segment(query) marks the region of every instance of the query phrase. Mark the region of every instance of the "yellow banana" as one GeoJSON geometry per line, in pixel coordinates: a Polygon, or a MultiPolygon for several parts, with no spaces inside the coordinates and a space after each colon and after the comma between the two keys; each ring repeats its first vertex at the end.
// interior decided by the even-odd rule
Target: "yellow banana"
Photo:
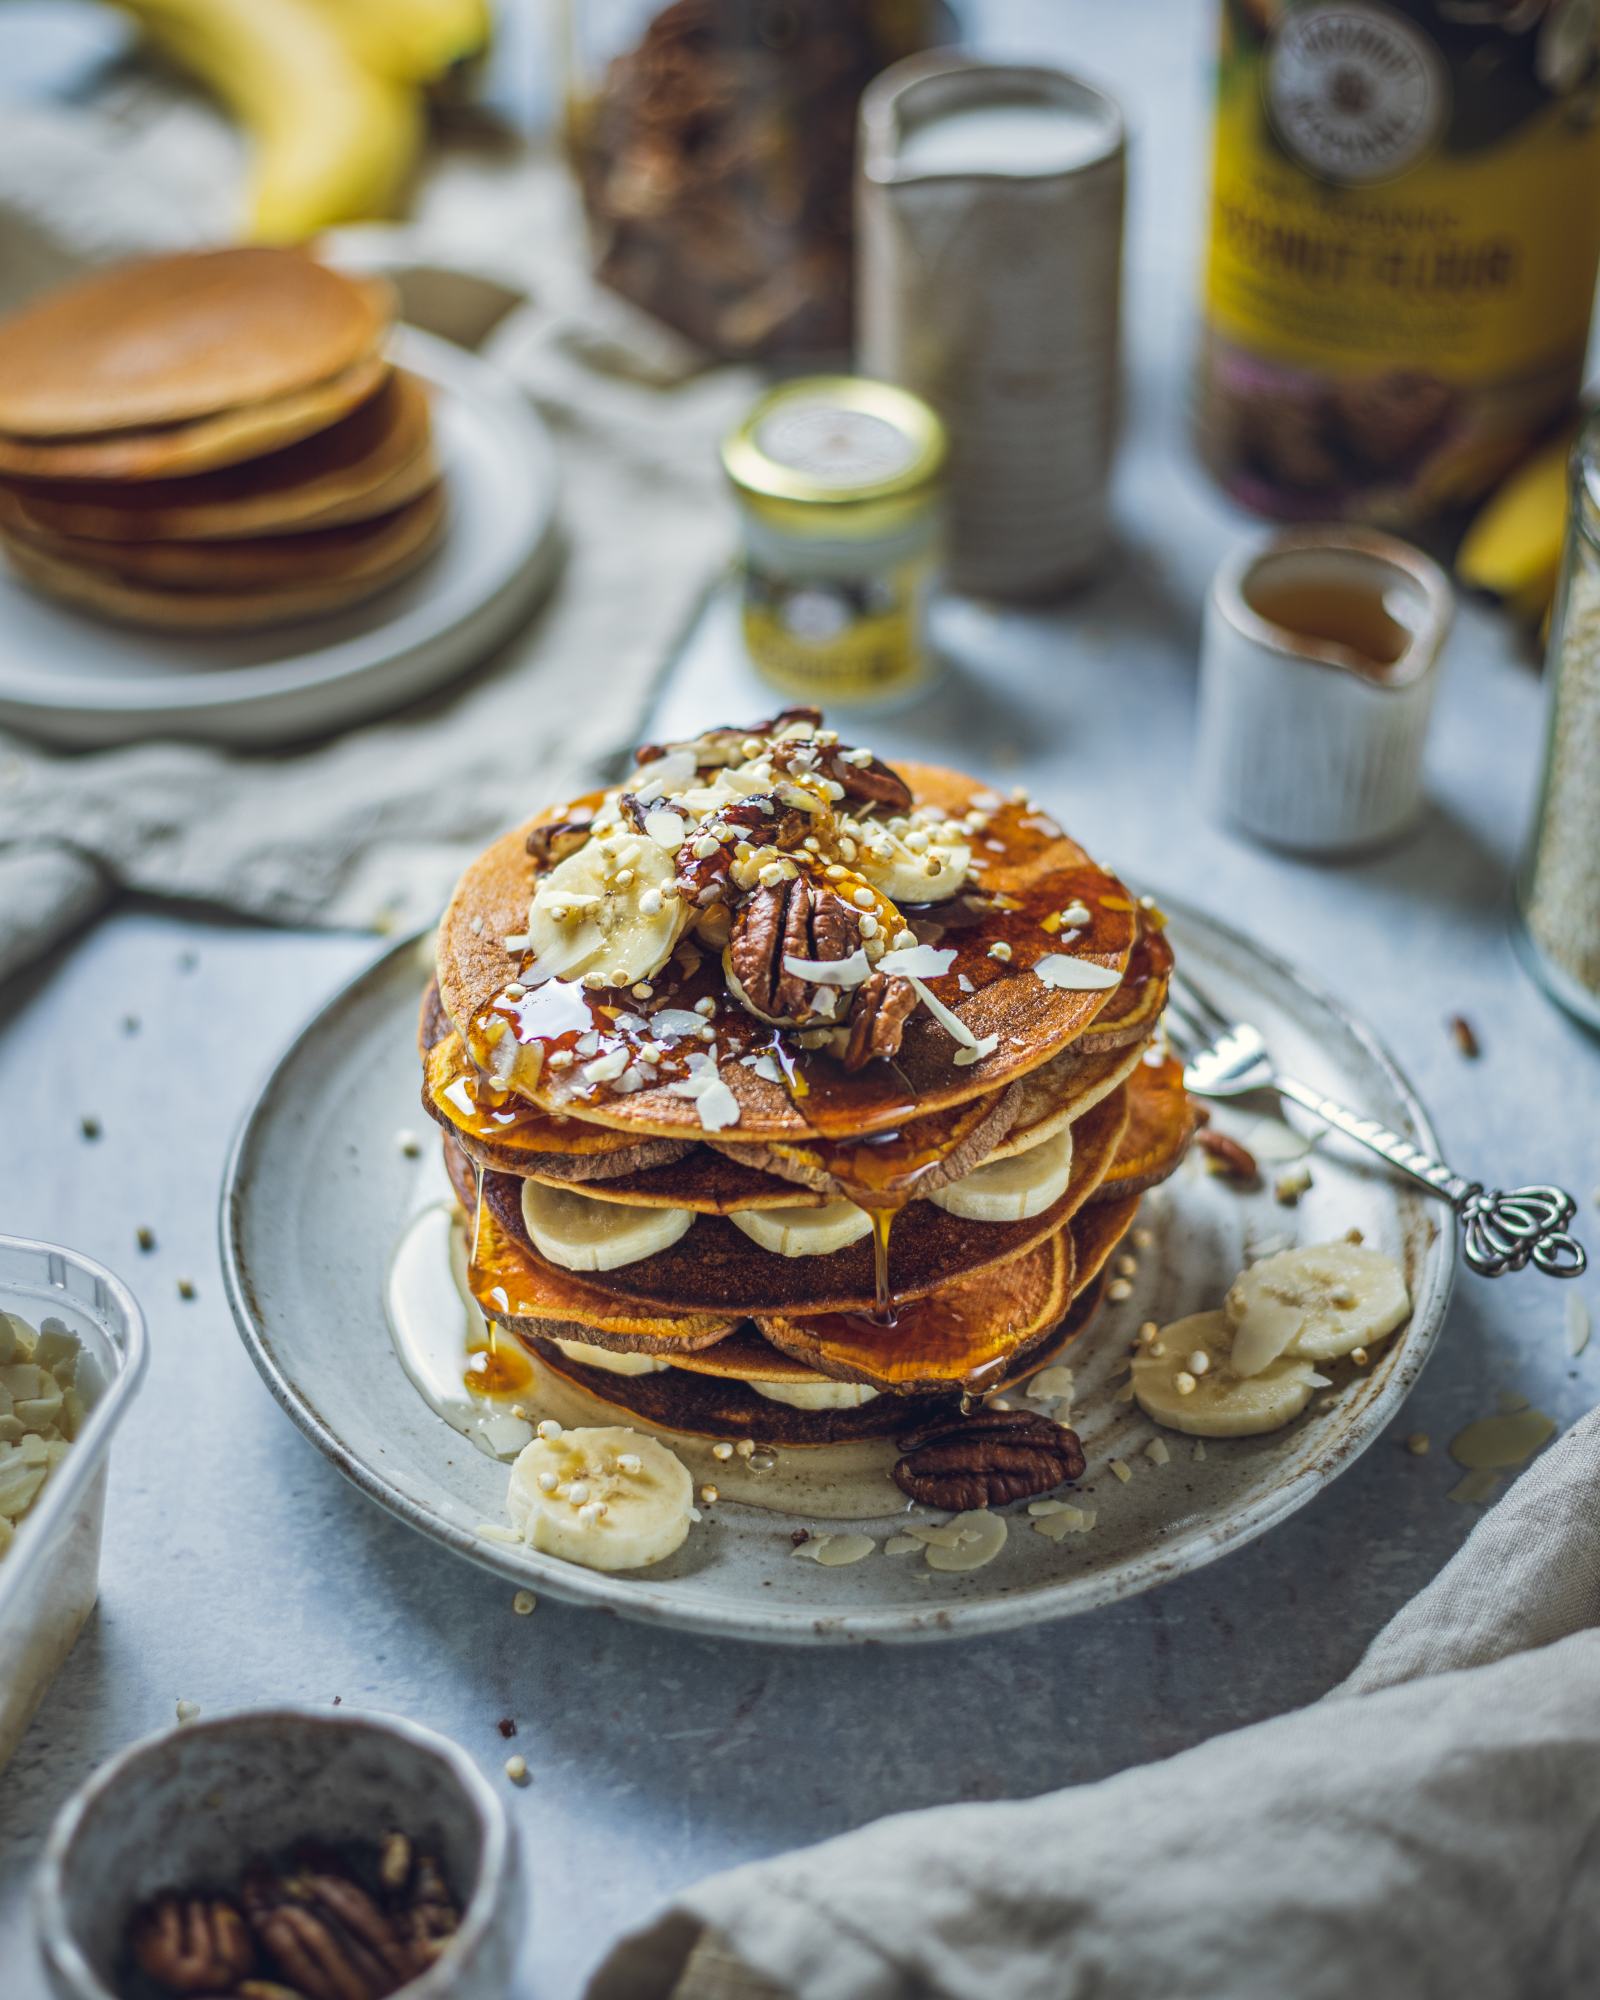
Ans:
{"type": "Polygon", "coordinates": [[[1561,555],[1567,510],[1568,460],[1575,431],[1569,427],[1526,460],[1501,485],[1475,517],[1458,550],[1455,567],[1459,579],[1469,587],[1491,592],[1531,623],[1537,623],[1545,614],[1554,590],[1561,555]]]}
{"type": "Polygon", "coordinates": [[[368,69],[316,0],[120,0],[159,46],[216,94],[254,138],[247,235],[257,241],[295,243],[333,224],[392,214],[405,189],[421,146],[425,124],[419,91],[368,69]]]}
{"type": "Polygon", "coordinates": [[[484,51],[490,39],[491,19],[487,0],[317,0],[363,62],[375,72],[402,82],[434,83],[484,51]]]}

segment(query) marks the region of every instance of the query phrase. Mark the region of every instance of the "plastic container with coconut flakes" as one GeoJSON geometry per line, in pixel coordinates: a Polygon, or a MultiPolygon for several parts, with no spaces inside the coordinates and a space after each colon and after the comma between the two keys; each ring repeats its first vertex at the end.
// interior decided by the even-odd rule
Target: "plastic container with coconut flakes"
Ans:
{"type": "Polygon", "coordinates": [[[0,1235],[0,1311],[48,1333],[64,1332],[79,1349],[72,1385],[83,1406],[81,1423],[21,1520],[0,1564],[0,1770],[8,1762],[55,1673],[66,1659],[96,1599],[110,1442],[139,1383],[147,1355],[143,1317],[127,1288],[103,1267],[72,1251],[25,1239],[0,1235]]]}

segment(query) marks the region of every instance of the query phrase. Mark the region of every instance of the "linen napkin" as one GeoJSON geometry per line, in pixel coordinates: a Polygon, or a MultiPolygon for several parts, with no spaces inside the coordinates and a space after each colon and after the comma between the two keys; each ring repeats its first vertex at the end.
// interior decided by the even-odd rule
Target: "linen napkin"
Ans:
{"type": "Polygon", "coordinates": [[[712,1877],[614,1949],[589,1986],[589,2000],[1058,2000],[1374,2000],[1403,1993],[1410,2000],[1559,2000],[1594,1991],[1600,1936],[1600,1411],[1585,1418],[1510,1488],[1436,1580],[1380,1633],[1353,1674],[1319,1703],[1100,1782],[1019,1803],[968,1805],[898,1816],[808,1850],[712,1877]]]}
{"type": "MultiPolygon", "coordinates": [[[[246,755],[162,740],[95,753],[53,754],[0,731],[0,981],[92,918],[121,888],[184,899],[280,923],[399,928],[434,915],[463,863],[496,831],[583,784],[635,736],[655,678],[727,552],[732,527],[717,477],[716,444],[754,392],[744,370],[700,371],[700,357],[664,329],[588,284],[566,175],[549,156],[479,151],[436,161],[410,226],[341,231],[326,246],[333,259],[395,275],[407,316],[480,349],[518,381],[552,426],[560,456],[566,560],[550,600],[480,673],[401,715],[298,750],[246,755]]],[[[193,102],[143,90],[110,108],[20,115],[0,125],[0,310],[31,288],[108,256],[218,238],[233,161],[211,118],[193,102]]]]}

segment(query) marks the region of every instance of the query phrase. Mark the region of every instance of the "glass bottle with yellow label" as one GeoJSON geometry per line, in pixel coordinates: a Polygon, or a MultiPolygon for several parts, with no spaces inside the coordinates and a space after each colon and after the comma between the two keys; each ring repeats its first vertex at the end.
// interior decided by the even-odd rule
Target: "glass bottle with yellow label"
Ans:
{"type": "Polygon", "coordinates": [[[1600,8],[1585,0],[1224,0],[1197,419],[1202,456],[1233,496],[1272,515],[1419,524],[1480,498],[1571,405],[1579,389],[1600,251],[1600,8]]]}
{"type": "Polygon", "coordinates": [[[887,706],[915,697],[933,678],[925,623],[940,556],[945,433],[939,418],[923,400],[895,386],[861,378],[826,375],[789,382],[764,396],[723,446],[723,464],[740,506],[743,544],[741,575],[743,633],[752,663],[776,689],[823,706],[887,706]]]}

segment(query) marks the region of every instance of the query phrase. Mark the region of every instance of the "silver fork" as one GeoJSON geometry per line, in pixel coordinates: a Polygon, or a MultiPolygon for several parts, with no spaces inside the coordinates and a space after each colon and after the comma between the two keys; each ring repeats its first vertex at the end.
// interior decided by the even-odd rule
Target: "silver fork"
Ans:
{"type": "Polygon", "coordinates": [[[1222,1098],[1271,1089],[1375,1153],[1451,1205],[1461,1222],[1466,1263],[1482,1276],[1495,1277],[1530,1264],[1553,1277],[1578,1278],[1587,1268],[1587,1252],[1565,1228],[1577,1211],[1573,1197],[1557,1186],[1539,1185],[1503,1192],[1462,1177],[1374,1119],[1362,1116],[1276,1068],[1259,1029],[1245,1022],[1230,1022],[1187,976],[1174,972],[1169,985],[1166,1019],[1169,1040],[1185,1066],[1185,1086],[1196,1095],[1222,1098]]]}

